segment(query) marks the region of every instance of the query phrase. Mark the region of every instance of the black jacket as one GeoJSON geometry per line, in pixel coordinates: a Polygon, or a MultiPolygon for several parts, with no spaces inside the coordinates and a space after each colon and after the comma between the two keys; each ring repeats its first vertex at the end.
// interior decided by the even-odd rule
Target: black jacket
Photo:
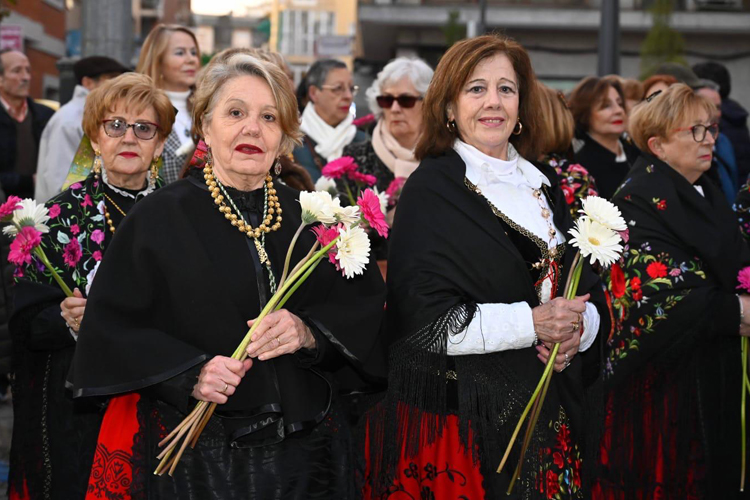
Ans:
{"type": "MultiPolygon", "coordinates": [[[[31,175],[22,175],[15,172],[17,152],[16,122],[7,112],[4,107],[0,105],[0,182],[6,194],[24,197],[33,197],[33,179],[31,175]]],[[[37,103],[27,97],[28,109],[32,119],[32,131],[35,145],[38,150],[42,132],[54,112],[51,108],[37,103]]]]}
{"type": "Polygon", "coordinates": [[[722,116],[720,125],[721,133],[730,138],[735,154],[739,174],[740,182],[743,182],[750,173],[750,132],[748,129],[748,111],[743,108],[739,103],[731,99],[727,99],[722,102],[721,108],[722,116]]]}

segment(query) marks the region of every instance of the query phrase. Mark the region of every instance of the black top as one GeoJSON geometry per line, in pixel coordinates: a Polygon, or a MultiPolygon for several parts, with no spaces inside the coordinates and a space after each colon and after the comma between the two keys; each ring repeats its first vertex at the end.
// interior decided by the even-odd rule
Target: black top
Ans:
{"type": "Polygon", "coordinates": [[[577,133],[577,137],[584,142],[584,146],[574,153],[574,163],[580,164],[586,168],[595,181],[600,196],[610,200],[638,157],[639,151],[628,138],[621,138],[626,158],[626,162],[616,162],[617,155],[603,146],[586,133],[577,133]]]}
{"type": "MultiPolygon", "coordinates": [[[[256,317],[269,296],[268,279],[259,266],[254,243],[225,219],[211,198],[200,171],[193,171],[191,177],[175,182],[137,205],[119,228],[93,285],[70,378],[76,396],[109,395],[148,388],[157,397],[187,412],[196,366],[215,355],[230,356],[247,332],[246,321],[256,317]],[[187,385],[178,381],[181,376],[193,381],[187,385]]],[[[323,261],[284,307],[303,319],[311,329],[318,345],[315,357],[301,351],[266,361],[256,360],[229,401],[218,408],[217,415],[236,418],[228,419],[229,439],[256,444],[268,443],[321,422],[329,407],[334,388],[360,390],[385,372],[378,337],[383,309],[384,286],[376,265],[371,263],[364,274],[348,281],[328,263],[323,261]]],[[[285,215],[280,230],[267,234],[265,245],[278,283],[288,245],[302,218],[296,190],[277,184],[277,194],[285,215]]],[[[261,191],[231,194],[253,226],[257,225],[263,211],[261,191]]],[[[291,262],[298,262],[315,242],[313,233],[305,229],[297,242],[291,262]]]]}

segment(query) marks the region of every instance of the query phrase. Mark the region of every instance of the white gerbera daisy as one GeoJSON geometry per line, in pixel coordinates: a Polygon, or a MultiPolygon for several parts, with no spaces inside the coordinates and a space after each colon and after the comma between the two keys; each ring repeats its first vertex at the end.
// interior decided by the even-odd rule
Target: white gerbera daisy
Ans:
{"type": "Polygon", "coordinates": [[[370,241],[365,231],[358,224],[350,228],[341,228],[339,233],[340,237],[336,244],[337,252],[335,257],[338,262],[344,276],[351,279],[354,275],[362,274],[369,260],[370,248],[370,241]]]}
{"type": "Polygon", "coordinates": [[[617,232],[598,222],[585,216],[581,216],[576,222],[574,228],[568,231],[574,237],[568,242],[579,249],[581,256],[585,258],[591,256],[591,263],[593,264],[599,261],[603,267],[608,267],[619,259],[623,247],[620,245],[621,239],[617,232]]]}
{"type": "Polygon", "coordinates": [[[582,214],[614,231],[624,231],[627,227],[619,209],[611,202],[603,198],[596,196],[588,196],[582,200],[582,210],[578,210],[582,214]]]}
{"type": "Polygon", "coordinates": [[[335,180],[325,176],[321,176],[315,183],[315,190],[318,191],[328,192],[332,196],[337,196],[338,192],[336,185],[335,180]]]}
{"type": "Polygon", "coordinates": [[[299,201],[302,209],[302,221],[307,225],[322,222],[323,224],[330,225],[337,222],[336,214],[337,210],[336,208],[339,204],[338,199],[333,199],[329,193],[325,191],[310,192],[304,191],[301,192],[299,201]]]}
{"type": "Polygon", "coordinates": [[[374,193],[378,196],[380,203],[381,212],[385,215],[387,211],[387,208],[390,197],[387,193],[378,191],[377,187],[373,187],[372,189],[374,193]]]}
{"type": "Polygon", "coordinates": [[[18,233],[20,228],[27,226],[31,226],[41,233],[49,233],[49,228],[46,224],[49,220],[48,210],[44,204],[38,204],[32,199],[26,198],[19,203],[21,208],[14,211],[10,224],[3,229],[4,234],[14,236],[18,233]]]}
{"type": "Polygon", "coordinates": [[[339,205],[336,209],[336,217],[337,221],[344,224],[348,227],[354,224],[359,223],[361,218],[360,209],[357,205],[352,206],[342,207],[339,205]]]}

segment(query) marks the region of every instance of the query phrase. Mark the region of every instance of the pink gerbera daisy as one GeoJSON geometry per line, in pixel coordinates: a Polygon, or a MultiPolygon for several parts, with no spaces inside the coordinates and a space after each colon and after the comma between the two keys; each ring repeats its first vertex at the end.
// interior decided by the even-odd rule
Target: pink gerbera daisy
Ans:
{"type": "Polygon", "coordinates": [[[27,265],[31,263],[32,252],[41,242],[41,233],[32,226],[23,226],[10,245],[10,249],[8,261],[18,266],[27,265]]]}
{"type": "Polygon", "coordinates": [[[330,162],[322,168],[321,172],[323,176],[333,179],[337,179],[352,171],[356,170],[358,166],[355,162],[353,157],[349,156],[345,156],[330,162]]]}
{"type": "Polygon", "coordinates": [[[380,236],[387,237],[389,228],[381,208],[380,199],[371,189],[366,189],[360,196],[357,201],[359,207],[363,216],[370,226],[371,228],[375,229],[380,236]]]}

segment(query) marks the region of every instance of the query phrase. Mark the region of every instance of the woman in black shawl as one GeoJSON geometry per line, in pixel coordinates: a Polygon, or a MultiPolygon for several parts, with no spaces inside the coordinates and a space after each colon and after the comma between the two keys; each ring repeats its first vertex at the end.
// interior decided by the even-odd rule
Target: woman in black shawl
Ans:
{"type": "Polygon", "coordinates": [[[90,403],[74,401],[65,387],[65,381],[77,344],[80,322],[88,310],[86,298],[100,264],[127,212],[156,189],[158,171],[156,165],[174,121],[175,113],[166,95],[156,88],[148,76],[129,73],[108,81],[89,95],[86,102],[83,127],[93,146],[94,166],[89,176],[47,202],[49,233],[44,235],[41,245],[50,261],[75,296],[66,298],[49,271],[35,258],[29,266],[17,269],[16,310],[11,320],[13,343],[13,383],[14,423],[8,496],[13,499],[38,498],[67,500],[84,497],[102,412],[90,403]]]}
{"type": "MultiPolygon", "coordinates": [[[[215,57],[202,74],[195,93],[194,123],[212,155],[202,171],[191,168],[189,177],[173,183],[138,206],[125,222],[96,278],[70,378],[76,397],[109,396],[125,393],[136,394],[135,422],[124,417],[114,429],[133,426],[132,447],[109,453],[98,488],[117,498],[243,499],[248,498],[281,499],[354,498],[350,424],[341,408],[339,392],[361,390],[367,382],[385,374],[377,343],[386,290],[376,267],[371,264],[364,274],[348,281],[328,262],[321,263],[283,308],[264,319],[247,349],[251,358],[243,362],[228,357],[244,337],[250,319],[257,317],[281,277],[285,254],[302,219],[298,192],[270,180],[276,157],[289,152],[299,137],[296,104],[288,78],[278,67],[242,53],[215,57]],[[194,448],[186,452],[172,477],[152,475],[157,465],[158,442],[185,417],[198,400],[220,404],[194,448]],[[132,479],[113,484],[110,479],[126,469],[132,479]],[[238,228],[240,219],[253,230],[246,234],[238,228]]],[[[316,242],[312,231],[301,233],[291,260],[297,263],[316,242]]]]}
{"type": "Polygon", "coordinates": [[[387,398],[369,420],[370,472],[367,494],[373,498],[468,498],[473,500],[504,495],[518,457],[518,445],[502,475],[495,472],[522,411],[541,376],[552,344],[563,342],[555,362],[555,374],[512,498],[585,498],[581,475],[585,401],[584,378],[597,370],[597,332],[607,324],[600,281],[587,265],[579,289],[582,296],[570,301],[560,298],[575,252],[565,242],[571,218],[554,169],[529,163],[523,156],[536,158],[534,134],[538,121],[535,79],[526,50],[508,38],[491,35],[458,42],[442,58],[424,102],[426,130],[416,150],[422,162],[405,186],[396,217],[389,260],[388,289],[389,385],[387,398]]]}
{"type": "Polygon", "coordinates": [[[613,334],[607,340],[604,373],[607,407],[606,424],[594,498],[610,500],[641,498],[739,498],[740,476],[740,412],[741,378],[740,335],[750,335],[750,296],[736,294],[738,271],[750,263],[750,252],[740,233],[738,224],[720,189],[704,175],[711,165],[712,149],[719,127],[711,121],[715,106],[683,84],[676,84],[635,108],[631,116],[631,131],[636,144],[645,151],[614,198],[629,226],[629,239],[621,262],[610,269],[608,284],[617,323],[613,334]]]}

